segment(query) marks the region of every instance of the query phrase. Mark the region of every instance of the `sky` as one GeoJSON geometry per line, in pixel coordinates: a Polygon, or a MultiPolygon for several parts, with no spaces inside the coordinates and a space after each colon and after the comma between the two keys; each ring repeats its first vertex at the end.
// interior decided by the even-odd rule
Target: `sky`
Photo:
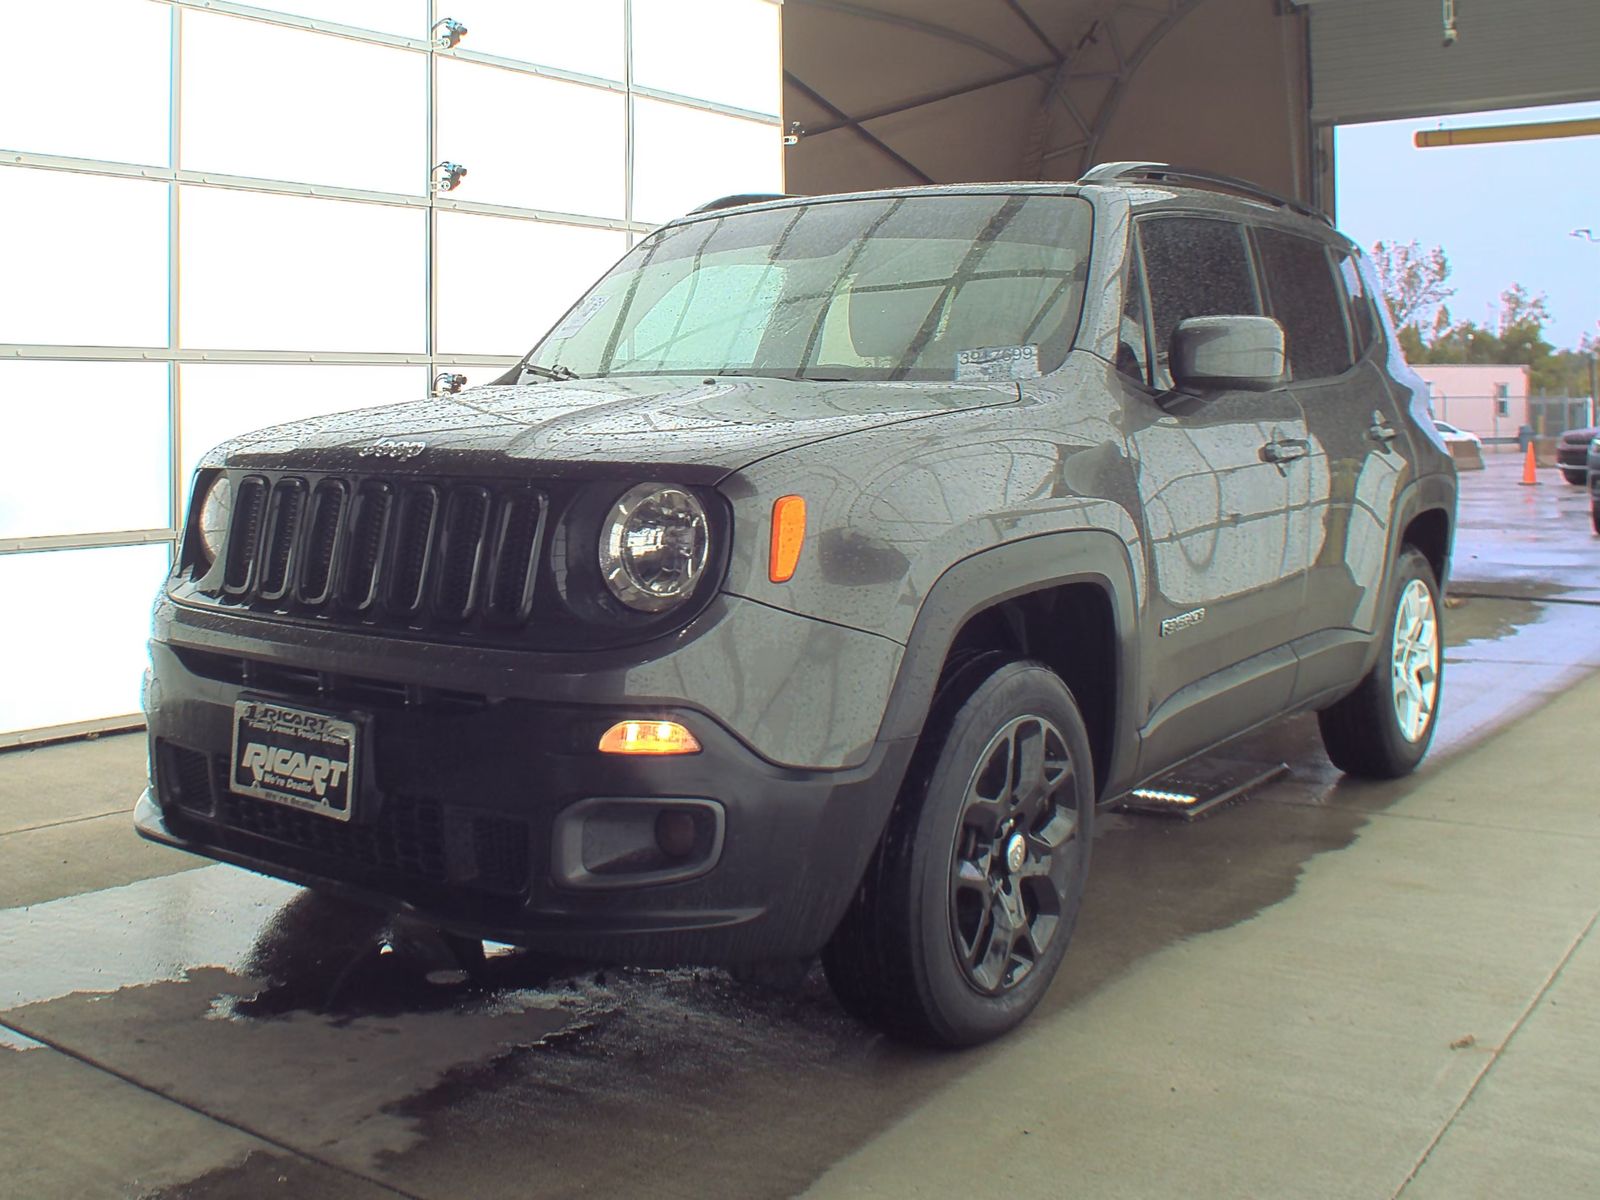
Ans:
{"type": "Polygon", "coordinates": [[[1575,348],[1582,332],[1600,332],[1600,245],[1569,236],[1572,229],[1587,227],[1600,239],[1600,136],[1459,147],[1415,149],[1412,138],[1416,130],[1600,117],[1600,104],[1592,103],[1500,111],[1442,118],[1340,126],[1336,131],[1337,225],[1365,248],[1378,241],[1420,242],[1423,248],[1442,246],[1452,267],[1449,283],[1459,291],[1447,302],[1453,317],[1494,326],[1501,292],[1515,282],[1546,296],[1551,317],[1544,336],[1558,348],[1575,348]]]}

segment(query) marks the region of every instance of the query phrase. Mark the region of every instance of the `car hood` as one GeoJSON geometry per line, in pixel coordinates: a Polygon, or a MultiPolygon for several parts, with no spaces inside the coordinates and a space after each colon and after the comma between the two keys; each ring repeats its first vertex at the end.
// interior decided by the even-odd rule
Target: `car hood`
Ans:
{"type": "Polygon", "coordinates": [[[455,395],[343,412],[263,429],[220,445],[201,464],[252,467],[288,465],[311,470],[357,466],[364,470],[401,463],[406,471],[475,466],[488,469],[514,462],[538,462],[551,475],[592,473],[595,465],[673,465],[688,469],[688,481],[711,482],[764,457],[835,436],[950,412],[1016,402],[1019,394],[1015,383],[829,382],[748,378],[686,379],[680,376],[606,379],[481,386],[455,395]]]}

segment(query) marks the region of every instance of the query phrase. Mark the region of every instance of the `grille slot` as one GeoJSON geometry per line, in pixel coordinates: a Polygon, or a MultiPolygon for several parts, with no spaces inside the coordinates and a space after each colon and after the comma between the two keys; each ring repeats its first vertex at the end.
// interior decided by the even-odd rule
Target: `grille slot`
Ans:
{"type": "Polygon", "coordinates": [[[392,546],[389,567],[388,607],[395,613],[410,615],[420,609],[424,599],[426,578],[433,555],[436,520],[439,508],[439,491],[430,485],[413,485],[402,494],[392,546]]]}
{"type": "Polygon", "coordinates": [[[440,568],[437,573],[434,598],[434,612],[443,619],[464,620],[473,613],[479,589],[479,576],[484,556],[484,546],[490,509],[490,497],[486,488],[466,487],[453,491],[446,507],[440,542],[440,568]]]}
{"type": "Polygon", "coordinates": [[[334,624],[417,630],[435,628],[455,635],[525,626],[531,618],[548,501],[544,493],[521,483],[472,479],[406,479],[308,473],[251,472],[237,480],[236,501],[220,580],[201,589],[227,603],[258,611],[315,618],[334,624]]]}
{"type": "Polygon", "coordinates": [[[260,476],[248,476],[240,483],[226,549],[224,591],[238,596],[247,592],[256,584],[262,519],[268,496],[268,482],[260,476]]]}
{"type": "Polygon", "coordinates": [[[288,591],[296,558],[307,489],[303,479],[289,478],[280,481],[272,488],[267,506],[266,525],[258,590],[263,599],[280,600],[288,591]]]}
{"type": "Polygon", "coordinates": [[[374,481],[362,484],[358,492],[350,522],[349,538],[351,546],[344,564],[345,568],[340,590],[343,601],[350,608],[360,612],[368,611],[376,600],[384,546],[387,541],[394,504],[394,489],[386,483],[374,481]]]}
{"type": "Polygon", "coordinates": [[[544,507],[534,497],[511,497],[502,505],[495,535],[486,608],[492,619],[502,623],[523,623],[528,619],[533,600],[538,548],[542,540],[544,507]]]}
{"type": "Polygon", "coordinates": [[[347,489],[341,481],[329,480],[320,484],[313,493],[308,528],[306,552],[303,558],[296,591],[297,598],[303,603],[314,606],[326,603],[331,597],[336,555],[340,547],[343,518],[347,501],[347,489]]]}

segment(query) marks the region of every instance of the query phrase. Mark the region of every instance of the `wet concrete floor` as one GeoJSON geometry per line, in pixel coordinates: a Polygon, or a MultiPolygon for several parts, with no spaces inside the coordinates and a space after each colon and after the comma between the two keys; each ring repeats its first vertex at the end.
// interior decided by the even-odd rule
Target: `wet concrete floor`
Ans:
{"type": "MultiPolygon", "coordinates": [[[[131,737],[0,757],[0,886],[28,898],[0,911],[0,1197],[448,1197],[782,1197],[817,1186],[826,1194],[945,1195],[873,1174],[873,1147],[913,1133],[941,1098],[970,1094],[975,1127],[948,1137],[1027,1136],[1032,1104],[982,1081],[1034,1034],[958,1056],[911,1051],[870,1034],[836,1008],[817,970],[788,991],[750,989],[715,971],[646,972],[562,965],[495,948],[477,978],[465,978],[384,931],[368,914],[253,874],[128,841],[129,866],[101,848],[99,822],[126,822],[99,797],[54,825],[38,791],[97,755],[93,775],[136,794],[131,737]],[[52,873],[71,882],[52,895],[52,873]]],[[[1556,477],[1523,495],[1492,457],[1490,471],[1466,477],[1454,606],[1448,611],[1447,689],[1435,751],[1416,778],[1382,786],[1343,780],[1322,755],[1312,717],[1292,718],[1227,748],[1228,757],[1289,763],[1288,776],[1194,824],[1111,812],[1102,817],[1084,913],[1064,970],[1030,1026],[1050,1031],[1078,1020],[1170,954],[1249,923],[1294,896],[1310,868],[1364,840],[1373,821],[1399,816],[1493,733],[1568,691],[1600,664],[1600,550],[1556,477]]],[[[1183,1037],[1183,1029],[1107,1026],[1106,1052],[1138,1057],[1144,1042],[1183,1037]]],[[[1131,1195],[1104,1179],[1079,1194],[1131,1195]]],[[[1176,1174],[1169,1189],[1137,1194],[1189,1194],[1176,1174]]]]}

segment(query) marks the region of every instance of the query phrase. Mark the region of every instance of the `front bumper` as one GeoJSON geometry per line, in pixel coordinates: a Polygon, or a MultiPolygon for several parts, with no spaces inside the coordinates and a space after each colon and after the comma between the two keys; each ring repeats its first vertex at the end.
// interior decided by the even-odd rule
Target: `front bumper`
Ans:
{"type": "Polygon", "coordinates": [[[1589,456],[1588,443],[1584,442],[1576,445],[1558,444],[1557,453],[1557,463],[1559,467],[1569,470],[1586,470],[1589,456]]]}
{"type": "Polygon", "coordinates": [[[461,932],[579,958],[653,965],[760,961],[809,955],[822,946],[846,908],[881,832],[914,746],[909,740],[873,744],[861,764],[841,769],[798,769],[770,763],[712,716],[696,708],[610,699],[588,704],[366,685],[314,695],[294,690],[304,681],[283,663],[256,662],[246,679],[229,678],[226,664],[252,661],[155,640],[147,701],[153,782],[136,809],[136,829],[149,839],[306,885],[321,886],[461,932]],[[246,694],[354,717],[361,723],[363,767],[349,822],[238,795],[228,787],[234,702],[246,694]],[[579,888],[560,878],[556,832],[562,812],[597,798],[710,801],[721,817],[716,855],[696,879],[636,885],[619,875],[605,888],[579,888]],[[599,754],[598,733],[615,720],[642,717],[682,721],[704,746],[698,755],[642,759],[599,754]]]}

